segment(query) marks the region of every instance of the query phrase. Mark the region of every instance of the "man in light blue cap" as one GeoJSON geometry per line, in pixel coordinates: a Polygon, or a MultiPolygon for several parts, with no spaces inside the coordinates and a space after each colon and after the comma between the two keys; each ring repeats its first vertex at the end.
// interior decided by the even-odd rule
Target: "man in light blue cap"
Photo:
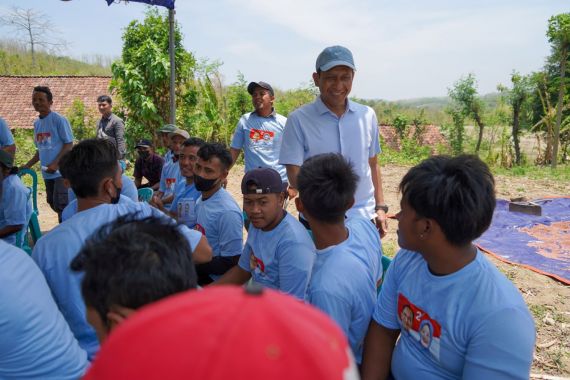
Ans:
{"type": "Polygon", "coordinates": [[[320,89],[320,94],[313,103],[302,106],[290,114],[285,127],[279,159],[279,163],[286,166],[289,183],[289,197],[297,196],[297,176],[304,161],[313,156],[324,153],[340,153],[351,162],[359,178],[353,207],[347,212],[347,216],[360,215],[370,219],[377,227],[382,237],[387,233],[386,215],[388,208],[384,200],[380,167],[377,156],[380,152],[378,122],[373,108],[348,100],[356,68],[351,51],[343,46],[332,46],[324,49],[316,59],[316,70],[313,74],[314,83],[320,89]]]}

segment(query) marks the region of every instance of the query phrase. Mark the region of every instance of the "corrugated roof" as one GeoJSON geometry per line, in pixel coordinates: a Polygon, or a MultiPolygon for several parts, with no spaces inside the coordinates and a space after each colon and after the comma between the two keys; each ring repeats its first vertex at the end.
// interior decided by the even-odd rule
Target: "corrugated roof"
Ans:
{"type": "Polygon", "coordinates": [[[105,76],[0,76],[0,117],[4,118],[11,129],[18,128],[33,129],[33,122],[38,116],[31,103],[31,97],[34,86],[49,86],[53,95],[53,101],[52,110],[62,114],[66,113],[71,106],[74,100],[79,99],[85,104],[86,108],[97,110],[96,99],[99,95],[110,93],[108,89],[111,77],[105,76]]]}

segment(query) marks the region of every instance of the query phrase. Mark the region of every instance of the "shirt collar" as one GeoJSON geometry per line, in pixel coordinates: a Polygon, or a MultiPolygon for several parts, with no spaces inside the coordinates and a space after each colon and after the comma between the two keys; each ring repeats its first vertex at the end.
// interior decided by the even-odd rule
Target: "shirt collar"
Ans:
{"type": "MultiPolygon", "coordinates": [[[[334,114],[324,103],[319,95],[316,99],[315,103],[318,113],[322,115],[322,114],[329,113],[334,114]]],[[[355,111],[355,107],[354,102],[353,102],[349,99],[347,99],[347,106],[345,112],[345,113],[349,111],[353,112],[355,111]]]]}
{"type": "MultiPolygon", "coordinates": [[[[276,116],[276,112],[274,108],[272,108],[272,112],[267,116],[265,117],[274,117],[276,116]]],[[[264,117],[260,115],[254,110],[253,113],[258,116],[260,117],[264,117]]]]}

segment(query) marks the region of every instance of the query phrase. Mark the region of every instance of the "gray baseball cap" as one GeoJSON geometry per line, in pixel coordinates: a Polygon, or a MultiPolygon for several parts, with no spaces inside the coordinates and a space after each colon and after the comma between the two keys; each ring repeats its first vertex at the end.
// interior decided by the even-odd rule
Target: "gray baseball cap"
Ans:
{"type": "Polygon", "coordinates": [[[316,71],[327,71],[337,66],[346,66],[354,70],[356,70],[352,54],[350,50],[346,48],[341,46],[335,45],[326,48],[321,52],[317,58],[316,63],[316,71]]]}

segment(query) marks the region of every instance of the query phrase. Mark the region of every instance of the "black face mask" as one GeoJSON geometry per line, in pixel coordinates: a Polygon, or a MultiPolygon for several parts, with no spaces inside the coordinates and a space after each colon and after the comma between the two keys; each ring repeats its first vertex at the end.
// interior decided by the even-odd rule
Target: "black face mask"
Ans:
{"type": "Polygon", "coordinates": [[[119,202],[122,188],[120,187],[115,186],[114,182],[113,185],[115,188],[116,192],[116,196],[111,198],[111,204],[116,204],[119,202]]]}
{"type": "Polygon", "coordinates": [[[138,152],[139,156],[144,159],[148,158],[150,154],[150,152],[146,151],[142,151],[138,152]]]}
{"type": "Polygon", "coordinates": [[[194,175],[194,183],[197,190],[201,192],[205,192],[211,190],[215,185],[218,179],[207,179],[202,177],[195,174],[194,175]]]}

